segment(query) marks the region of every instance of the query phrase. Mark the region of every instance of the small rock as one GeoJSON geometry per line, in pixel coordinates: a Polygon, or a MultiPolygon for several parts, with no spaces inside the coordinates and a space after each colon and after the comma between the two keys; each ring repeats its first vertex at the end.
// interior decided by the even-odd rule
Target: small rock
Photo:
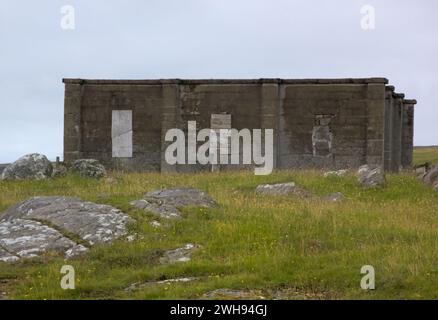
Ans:
{"type": "Polygon", "coordinates": [[[173,264],[183,262],[187,262],[191,260],[191,254],[195,251],[201,247],[198,245],[193,244],[189,243],[190,244],[187,244],[183,247],[172,250],[166,251],[160,259],[159,258],[160,263],[165,264],[173,264]]]}
{"type": "Polygon", "coordinates": [[[106,174],[106,170],[104,166],[97,160],[93,159],[81,159],[74,161],[72,165],[74,171],[78,173],[82,176],[84,177],[101,178],[105,176],[106,174]]]}
{"type": "Polygon", "coordinates": [[[340,192],[335,192],[337,193],[333,193],[323,198],[324,200],[332,202],[340,202],[344,200],[345,198],[345,196],[340,192]]]}
{"type": "Polygon", "coordinates": [[[67,175],[68,171],[67,167],[65,165],[61,164],[56,164],[52,166],[54,167],[53,168],[52,177],[62,177],[66,175],[67,175]]]}
{"type": "Polygon", "coordinates": [[[2,175],[2,180],[14,180],[33,179],[38,180],[50,178],[52,174],[53,168],[51,162],[47,158],[47,157],[41,154],[33,153],[24,156],[20,158],[13,163],[9,165],[3,170],[2,175]]]}
{"type": "Polygon", "coordinates": [[[359,182],[362,186],[371,188],[372,187],[384,186],[386,183],[386,179],[383,171],[381,167],[376,167],[372,168],[367,165],[364,165],[359,168],[358,173],[358,180],[359,182]]]}
{"type": "Polygon", "coordinates": [[[343,170],[331,171],[325,172],[323,176],[326,177],[336,176],[339,177],[345,176],[348,172],[348,170],[342,169],[343,170]]]}
{"type": "Polygon", "coordinates": [[[423,182],[428,185],[432,186],[434,189],[438,189],[438,165],[436,165],[429,169],[425,174],[423,178],[423,182]]]}
{"type": "Polygon", "coordinates": [[[304,198],[308,198],[314,196],[309,192],[304,189],[299,187],[293,182],[288,183],[268,184],[264,184],[257,186],[255,191],[257,194],[268,195],[295,195],[304,198]]]}
{"type": "Polygon", "coordinates": [[[158,221],[155,220],[150,223],[154,228],[158,228],[161,227],[161,223],[158,221]]]}
{"type": "Polygon", "coordinates": [[[187,188],[176,188],[174,189],[167,189],[148,192],[143,199],[131,202],[131,204],[137,208],[152,212],[160,215],[161,217],[169,219],[182,217],[179,208],[190,206],[210,208],[217,207],[217,203],[205,192],[197,189],[187,188]]]}
{"type": "Polygon", "coordinates": [[[420,178],[424,178],[424,176],[427,172],[427,167],[425,166],[419,166],[421,167],[417,167],[414,169],[415,171],[416,176],[420,178]]]}

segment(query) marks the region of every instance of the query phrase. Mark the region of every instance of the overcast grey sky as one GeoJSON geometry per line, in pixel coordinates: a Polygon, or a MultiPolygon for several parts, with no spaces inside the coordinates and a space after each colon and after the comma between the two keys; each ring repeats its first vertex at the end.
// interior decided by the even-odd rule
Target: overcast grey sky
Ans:
{"type": "Polygon", "coordinates": [[[13,161],[20,156],[32,152],[40,152],[52,159],[63,152],[63,77],[84,78],[130,78],[137,79],[160,78],[324,78],[380,76],[388,78],[398,91],[418,100],[415,117],[415,145],[438,145],[438,40],[438,1],[387,0],[357,1],[351,0],[150,0],[38,0],[0,0],[0,163],[13,161]],[[365,31],[361,27],[361,7],[367,4],[374,6],[376,15],[376,29],[365,31]],[[75,9],[76,30],[63,30],[60,25],[63,5],[73,5],[75,9]]]}

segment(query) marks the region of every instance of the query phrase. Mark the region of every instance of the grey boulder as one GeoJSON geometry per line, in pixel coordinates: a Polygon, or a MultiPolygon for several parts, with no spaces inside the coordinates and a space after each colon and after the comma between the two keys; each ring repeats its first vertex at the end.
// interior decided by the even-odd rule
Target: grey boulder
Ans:
{"type": "Polygon", "coordinates": [[[370,188],[376,187],[383,186],[386,184],[386,180],[385,175],[381,167],[371,167],[367,165],[364,165],[359,168],[358,173],[358,181],[363,187],[370,188]]]}
{"type": "Polygon", "coordinates": [[[2,180],[16,180],[33,179],[40,180],[50,178],[52,174],[53,168],[51,163],[46,156],[36,153],[32,153],[24,156],[20,158],[13,163],[9,165],[3,170],[2,175],[2,180]]]}
{"type": "Polygon", "coordinates": [[[435,189],[438,189],[438,165],[431,167],[424,175],[423,178],[423,182],[431,186],[435,189]]]}
{"type": "Polygon", "coordinates": [[[84,177],[101,178],[105,176],[106,174],[106,170],[104,166],[97,160],[93,159],[78,159],[80,160],[75,160],[72,164],[73,171],[84,177]]]}
{"type": "Polygon", "coordinates": [[[144,199],[133,201],[130,203],[137,208],[152,212],[157,214],[164,218],[169,218],[169,219],[181,217],[181,213],[180,208],[191,206],[208,208],[217,207],[217,203],[205,192],[197,189],[187,188],[175,188],[173,189],[166,189],[149,192],[144,196],[144,199]]]}
{"type": "Polygon", "coordinates": [[[36,197],[20,203],[10,208],[2,215],[0,223],[0,261],[12,262],[21,258],[31,258],[49,251],[64,252],[66,259],[87,251],[92,245],[110,243],[128,233],[127,224],[133,222],[133,219],[117,209],[107,205],[102,205],[83,201],[77,198],[59,197],[36,197]]]}

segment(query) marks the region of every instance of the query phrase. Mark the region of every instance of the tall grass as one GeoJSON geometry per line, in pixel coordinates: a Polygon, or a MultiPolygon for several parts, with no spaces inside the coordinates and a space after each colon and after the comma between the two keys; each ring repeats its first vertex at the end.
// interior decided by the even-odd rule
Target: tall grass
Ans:
{"type": "Polygon", "coordinates": [[[196,298],[209,291],[220,288],[249,289],[293,288],[304,294],[316,294],[329,299],[362,298],[438,298],[438,193],[421,184],[416,178],[408,174],[388,176],[388,187],[368,190],[359,187],[354,176],[324,178],[319,171],[280,171],[268,176],[255,176],[250,172],[163,175],[154,173],[132,174],[111,173],[109,178],[99,180],[87,179],[72,175],[47,181],[0,182],[0,212],[19,201],[38,195],[68,195],[117,207],[134,217],[137,222],[129,228],[140,236],[134,242],[118,241],[111,245],[95,247],[86,256],[67,262],[76,268],[76,290],[61,290],[59,283],[61,278],[60,267],[66,263],[61,256],[48,255],[36,260],[25,261],[14,265],[0,263],[0,278],[5,283],[13,283],[11,297],[21,299],[75,299],[116,298],[153,299],[196,298]],[[149,223],[158,217],[130,207],[129,201],[140,198],[147,191],[178,186],[191,186],[207,191],[221,206],[215,209],[185,208],[183,220],[161,220],[163,226],[155,229],[149,223]],[[259,183],[295,181],[299,185],[321,196],[334,192],[343,192],[347,199],[341,203],[329,203],[313,199],[305,200],[292,197],[257,196],[253,191],[259,183]],[[160,265],[157,260],[163,250],[176,248],[190,242],[203,245],[190,262],[176,265],[160,265]],[[199,281],[149,286],[128,293],[123,289],[133,283],[173,278],[183,276],[199,276],[199,281]],[[360,268],[364,265],[373,265],[376,271],[376,291],[360,290],[360,268]]]}

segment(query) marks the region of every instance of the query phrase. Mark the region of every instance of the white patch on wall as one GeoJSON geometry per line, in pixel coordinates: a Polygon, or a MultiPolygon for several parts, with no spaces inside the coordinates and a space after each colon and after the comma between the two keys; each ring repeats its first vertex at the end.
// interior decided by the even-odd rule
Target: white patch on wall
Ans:
{"type": "MultiPolygon", "coordinates": [[[[219,163],[224,164],[229,164],[229,157],[231,149],[231,114],[211,114],[210,124],[211,128],[211,133],[210,140],[211,144],[210,149],[210,153],[213,153],[215,160],[219,154],[219,163]],[[212,142],[212,138],[216,140],[212,142]]],[[[212,171],[218,171],[220,170],[218,165],[212,165],[212,171]]]]}
{"type": "Polygon", "coordinates": [[[132,135],[133,137],[132,124],[132,110],[112,110],[112,158],[128,158],[132,157],[133,150],[132,135]]]}

